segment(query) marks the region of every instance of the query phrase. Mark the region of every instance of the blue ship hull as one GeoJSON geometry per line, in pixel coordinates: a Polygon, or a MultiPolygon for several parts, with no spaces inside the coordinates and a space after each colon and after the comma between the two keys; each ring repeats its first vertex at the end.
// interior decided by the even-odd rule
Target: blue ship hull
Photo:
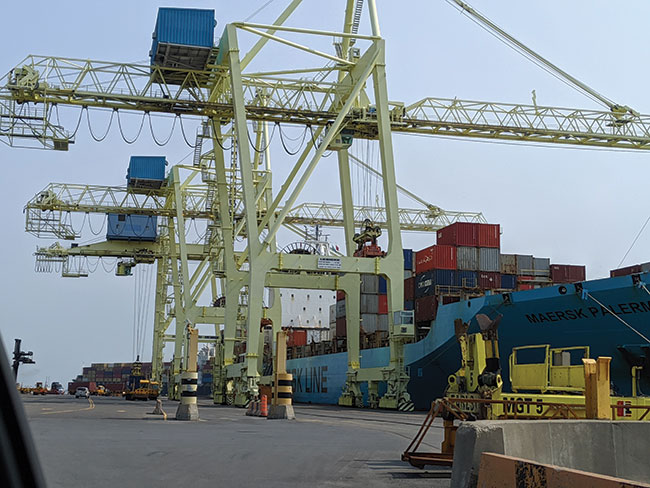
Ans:
{"type": "MultiPolygon", "coordinates": [[[[498,332],[505,392],[510,390],[508,359],[513,347],[548,343],[553,347],[590,346],[590,357],[607,356],[612,357],[611,378],[615,391],[622,395],[632,395],[631,368],[633,362],[640,365],[646,364],[640,382],[641,391],[650,392],[650,344],[632,329],[650,338],[650,291],[634,282],[632,275],[589,281],[576,285],[560,285],[534,290],[492,295],[440,306],[435,320],[427,336],[418,342],[405,346],[405,358],[410,378],[408,390],[417,409],[428,409],[432,400],[443,395],[447,384],[447,377],[460,367],[460,350],[454,335],[454,320],[459,318],[470,324],[470,333],[479,331],[476,314],[484,314],[493,319],[501,316],[498,332]]],[[[294,397],[297,402],[336,404],[346,379],[347,363],[347,352],[289,360],[287,366],[294,376],[294,397]]],[[[389,361],[389,348],[361,350],[361,367],[387,366],[389,361]]],[[[650,273],[640,274],[641,285],[650,280],[650,273]]]]}

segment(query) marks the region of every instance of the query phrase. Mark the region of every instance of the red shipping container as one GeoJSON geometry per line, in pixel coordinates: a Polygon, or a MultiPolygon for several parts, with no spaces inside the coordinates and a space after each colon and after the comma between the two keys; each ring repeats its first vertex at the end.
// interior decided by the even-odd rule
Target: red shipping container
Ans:
{"type": "Polygon", "coordinates": [[[478,247],[496,248],[500,248],[500,224],[476,224],[478,232],[478,247]]]}
{"type": "Polygon", "coordinates": [[[441,229],[437,231],[437,245],[444,245],[461,246],[472,247],[478,247],[478,237],[477,224],[473,223],[457,222],[441,229]]]}
{"type": "Polygon", "coordinates": [[[530,290],[534,289],[534,285],[532,284],[518,284],[517,288],[519,291],[530,290]]]}
{"type": "Polygon", "coordinates": [[[344,317],[336,319],[336,337],[346,337],[347,335],[347,330],[346,319],[347,318],[344,317]]]}
{"type": "Polygon", "coordinates": [[[434,295],[430,295],[415,300],[415,318],[416,322],[421,322],[434,320],[436,316],[437,310],[437,299],[434,295]]]}
{"type": "Polygon", "coordinates": [[[451,303],[455,303],[460,301],[460,297],[447,296],[443,296],[442,299],[442,303],[443,305],[451,303]]]}
{"type": "Polygon", "coordinates": [[[643,271],[641,265],[633,265],[623,268],[616,269],[610,271],[610,277],[626,276],[633,274],[640,273],[643,271]]]}
{"type": "Polygon", "coordinates": [[[388,314],[388,312],[387,295],[379,295],[378,306],[378,313],[383,315],[384,314],[388,314]]]}
{"type": "Polygon", "coordinates": [[[289,347],[298,346],[303,346],[307,344],[307,330],[289,330],[288,345],[289,347]]]}
{"type": "Polygon", "coordinates": [[[433,245],[416,253],[416,259],[415,268],[417,274],[434,269],[448,269],[453,270],[457,269],[457,263],[456,248],[451,245],[433,245]]]}
{"type": "Polygon", "coordinates": [[[405,280],[404,281],[404,300],[407,301],[412,301],[414,298],[414,294],[415,278],[413,277],[414,278],[409,278],[405,280]]]}
{"type": "Polygon", "coordinates": [[[554,264],[550,266],[551,274],[551,280],[555,283],[571,283],[583,281],[586,279],[586,270],[585,266],[571,265],[558,265],[554,264]]]}
{"type": "Polygon", "coordinates": [[[495,289],[501,287],[501,277],[500,273],[496,272],[478,272],[478,282],[479,288],[484,289],[495,289]]]}
{"type": "Polygon", "coordinates": [[[336,293],[336,299],[337,301],[344,300],[345,298],[345,292],[341,290],[337,290],[336,293]]]}

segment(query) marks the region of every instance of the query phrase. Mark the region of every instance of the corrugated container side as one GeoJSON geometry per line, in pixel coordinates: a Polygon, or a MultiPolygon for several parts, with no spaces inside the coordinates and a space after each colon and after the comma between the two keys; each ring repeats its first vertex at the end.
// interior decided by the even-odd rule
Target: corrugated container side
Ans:
{"type": "Polygon", "coordinates": [[[477,272],[473,271],[468,271],[460,270],[456,272],[456,277],[455,286],[459,286],[469,288],[474,288],[478,286],[478,281],[477,272]]]}
{"type": "Polygon", "coordinates": [[[416,322],[431,321],[435,319],[437,310],[437,298],[434,296],[424,296],[426,297],[419,298],[415,300],[415,318],[416,322]]]}
{"type": "Polygon", "coordinates": [[[448,296],[443,296],[442,299],[442,304],[444,305],[452,303],[456,303],[460,301],[460,297],[448,296]]]}
{"type": "Polygon", "coordinates": [[[500,257],[501,268],[500,270],[502,274],[517,275],[517,262],[516,255],[512,254],[501,254],[500,257]]]}
{"type": "Polygon", "coordinates": [[[345,300],[341,300],[336,302],[336,319],[344,318],[346,315],[346,308],[345,304],[346,302],[345,300]]]}
{"type": "Polygon", "coordinates": [[[371,333],[377,331],[378,318],[378,314],[361,314],[361,326],[366,333],[371,333]]]}
{"type": "Polygon", "coordinates": [[[550,275],[550,258],[533,258],[533,270],[534,270],[533,274],[536,276],[549,277],[550,275]]]}
{"type": "Polygon", "coordinates": [[[387,314],[388,310],[387,295],[378,295],[378,313],[381,314],[387,314]]]}
{"type": "Polygon", "coordinates": [[[378,289],[378,294],[383,295],[387,294],[387,280],[381,276],[379,278],[378,289]]]}
{"type": "Polygon", "coordinates": [[[329,310],[329,323],[331,324],[336,323],[337,313],[337,305],[335,304],[331,304],[329,310]]]}
{"type": "Polygon", "coordinates": [[[457,268],[456,255],[456,249],[454,246],[446,245],[435,245],[417,252],[415,265],[416,273],[419,273],[433,269],[450,269],[452,270],[457,268]]]}
{"type": "Polygon", "coordinates": [[[414,266],[413,255],[414,253],[412,249],[403,249],[404,261],[404,270],[414,271],[414,266]]]}
{"type": "Polygon", "coordinates": [[[409,270],[404,270],[404,280],[411,278],[415,276],[415,274],[413,271],[409,270]]]}
{"type": "Polygon", "coordinates": [[[345,292],[342,290],[337,290],[336,293],[336,297],[337,301],[344,300],[346,295],[345,296],[345,292]]]}
{"type": "Polygon", "coordinates": [[[414,310],[414,304],[415,304],[414,300],[405,300],[404,305],[404,310],[414,310]]]}
{"type": "Polygon", "coordinates": [[[530,290],[534,289],[534,284],[520,283],[517,288],[520,291],[530,290]]]}
{"type": "Polygon", "coordinates": [[[159,44],[171,44],[209,48],[213,47],[214,39],[215,15],[214,10],[181,8],[164,8],[159,8],[155,28],[152,37],[152,61],[157,52],[159,44]]]}
{"type": "Polygon", "coordinates": [[[490,272],[500,272],[500,254],[498,248],[479,248],[479,271],[490,272]]]}
{"type": "Polygon", "coordinates": [[[166,161],[165,157],[157,156],[130,156],[129,165],[127,171],[127,182],[129,185],[138,180],[145,180],[158,182],[157,187],[159,188],[165,177],[165,169],[166,161]]]}
{"type": "Polygon", "coordinates": [[[373,294],[362,294],[360,298],[360,312],[363,314],[377,314],[378,312],[379,295],[373,294]]]}
{"type": "Polygon", "coordinates": [[[639,273],[643,272],[642,265],[632,265],[627,267],[616,269],[610,271],[610,277],[626,276],[627,275],[639,273]]]}
{"type": "Polygon", "coordinates": [[[501,288],[501,277],[500,273],[496,272],[479,272],[478,275],[479,287],[483,289],[490,289],[501,288]]]}
{"type": "Polygon", "coordinates": [[[478,247],[499,248],[500,246],[500,224],[477,224],[478,236],[478,247]]]}
{"type": "Polygon", "coordinates": [[[409,278],[404,281],[404,299],[407,300],[414,300],[415,278],[413,277],[414,278],[409,278]]]}
{"type": "Polygon", "coordinates": [[[437,285],[446,286],[454,286],[455,280],[455,270],[431,270],[415,276],[415,299],[425,296],[432,295],[435,293],[435,288],[437,285]]]}
{"type": "Polygon", "coordinates": [[[517,276],[513,274],[502,274],[501,277],[501,288],[511,290],[513,290],[517,288],[517,276]]]}
{"type": "Polygon", "coordinates": [[[386,315],[378,315],[377,324],[378,330],[383,331],[388,331],[388,316],[386,315]]]}
{"type": "Polygon", "coordinates": [[[437,231],[437,244],[442,245],[477,247],[478,245],[478,233],[477,224],[473,223],[457,222],[437,231]]]}
{"type": "Polygon", "coordinates": [[[533,273],[533,255],[516,255],[517,271],[516,275],[529,275],[533,273]]]}
{"type": "Polygon", "coordinates": [[[586,270],[585,266],[571,265],[563,265],[553,264],[550,266],[551,278],[552,282],[557,283],[571,283],[584,281],[586,277],[586,270]]]}
{"type": "Polygon", "coordinates": [[[336,336],[339,337],[346,337],[347,333],[346,324],[346,320],[343,316],[342,318],[337,318],[336,323],[336,336]]]}
{"type": "Polygon", "coordinates": [[[374,275],[362,274],[361,277],[361,293],[372,294],[377,294],[379,290],[379,275],[374,275]]]}
{"type": "Polygon", "coordinates": [[[459,270],[477,271],[479,266],[479,255],[478,248],[474,247],[457,247],[457,265],[459,270]]]}

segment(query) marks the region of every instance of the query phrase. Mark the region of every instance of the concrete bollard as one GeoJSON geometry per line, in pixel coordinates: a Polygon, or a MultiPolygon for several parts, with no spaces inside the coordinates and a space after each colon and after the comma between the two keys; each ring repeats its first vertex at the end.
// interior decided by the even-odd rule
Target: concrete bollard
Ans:
{"type": "Polygon", "coordinates": [[[175,417],[178,420],[199,420],[199,416],[197,402],[198,372],[183,372],[181,375],[181,399],[175,417]]]}

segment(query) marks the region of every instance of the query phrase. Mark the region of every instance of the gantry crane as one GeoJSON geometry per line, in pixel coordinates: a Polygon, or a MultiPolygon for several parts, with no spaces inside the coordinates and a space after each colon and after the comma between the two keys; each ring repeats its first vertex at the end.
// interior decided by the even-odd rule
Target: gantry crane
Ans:
{"type": "MultiPolygon", "coordinates": [[[[213,223],[209,251],[219,247],[218,266],[225,292],[223,364],[226,378],[241,378],[241,398],[257,393],[259,326],[263,311],[259,305],[265,286],[343,289],[348,296],[348,382],[340,403],[353,405],[361,400],[360,383],[387,380],[388,390],[379,403],[382,407],[395,407],[399,401],[408,401],[402,343],[408,338],[401,335],[402,307],[402,254],[391,133],[445,135],[632,149],[650,149],[648,117],[629,110],[598,111],[427,98],[410,105],[388,102],[385,79],[384,50],[374,0],[368,0],[372,35],[357,34],[360,2],[347,1],[343,33],[288,27],[282,25],[301,1],[294,0],[273,25],[235,23],[227,25],[207,69],[197,70],[31,56],[10,72],[0,90],[0,129],[11,146],[26,136],[43,147],[65,150],[73,140],[53,118],[51,107],[78,106],[80,118],[89,107],[105,108],[117,113],[140,112],[144,118],[156,113],[171,114],[180,122],[194,115],[206,121],[203,135],[213,144],[209,157],[197,157],[201,171],[212,176],[210,206],[213,223]],[[336,151],[340,178],[342,224],[346,235],[346,253],[336,261],[336,269],[324,268],[317,256],[285,254],[276,251],[275,240],[325,150],[336,151]],[[355,216],[351,190],[349,146],[350,139],[377,139],[381,155],[381,171],[385,204],[382,208],[389,242],[386,258],[354,257],[355,216]],[[359,368],[359,274],[379,274],[387,277],[390,318],[390,364],[379,368],[359,368]],[[268,124],[307,126],[313,143],[301,151],[287,179],[275,196],[271,193],[271,175],[257,180],[254,172],[263,164],[260,156],[251,157],[247,121],[256,123],[258,142],[267,140],[268,124]],[[308,53],[327,62],[322,68],[252,72],[246,70],[269,40],[308,53]],[[245,335],[248,345],[245,364],[232,364],[240,289],[246,287],[248,294],[245,335]],[[336,36],[336,56],[283,37],[286,33],[309,39],[336,36]],[[259,38],[251,51],[242,57],[239,50],[239,37],[243,32],[259,38]],[[235,253],[234,240],[237,235],[246,236],[246,248],[235,253]],[[224,145],[225,134],[236,142],[229,161],[224,145]],[[239,185],[233,183],[227,169],[237,169],[239,185]],[[239,199],[232,203],[236,187],[241,190],[239,199]],[[366,91],[366,86],[373,86],[373,101],[366,91]]],[[[178,245],[169,245],[172,262],[181,257],[182,282],[186,284],[188,247],[180,231],[178,245]]],[[[192,303],[188,286],[176,289],[176,302],[192,303]]],[[[180,335],[186,318],[182,306],[177,304],[175,320],[180,335]]],[[[179,212],[168,222],[183,230],[184,216],[179,212]]],[[[181,192],[174,194],[179,209],[181,192]]]]}

